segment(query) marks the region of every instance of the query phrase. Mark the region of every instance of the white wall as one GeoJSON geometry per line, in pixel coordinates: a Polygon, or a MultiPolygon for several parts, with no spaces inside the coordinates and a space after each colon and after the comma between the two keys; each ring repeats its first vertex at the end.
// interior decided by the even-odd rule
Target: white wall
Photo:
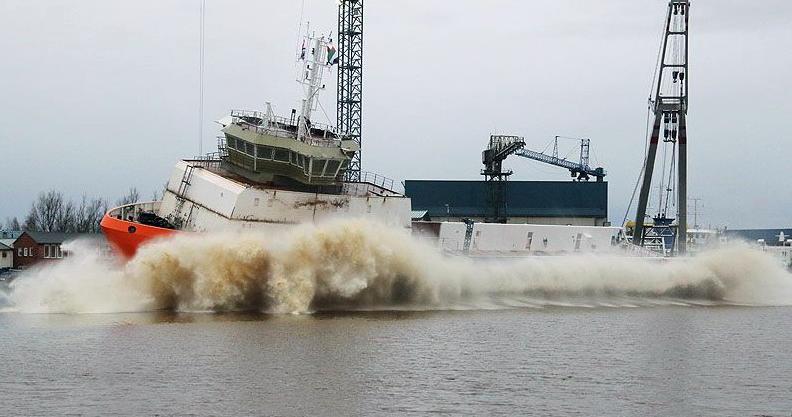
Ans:
{"type": "Polygon", "coordinates": [[[9,250],[5,251],[0,251],[0,268],[9,268],[13,267],[13,250],[9,250]],[[2,256],[5,255],[5,257],[2,256]]]}
{"type": "MultiPolygon", "coordinates": [[[[471,240],[471,252],[505,252],[542,253],[601,252],[610,250],[612,240],[618,237],[622,229],[614,227],[578,226],[498,224],[485,223],[475,223],[471,240]]],[[[463,250],[466,227],[464,223],[449,223],[441,223],[438,244],[445,249],[457,251],[463,250]]]]}
{"type": "MultiPolygon", "coordinates": [[[[381,222],[395,227],[410,228],[410,199],[402,197],[333,195],[259,188],[224,177],[203,169],[195,168],[185,194],[187,200],[180,211],[183,218],[191,217],[187,228],[197,231],[215,231],[241,228],[271,230],[307,223],[319,223],[338,218],[363,218],[381,222]]],[[[159,214],[165,217],[175,212],[178,204],[176,197],[187,163],[180,161],[172,172],[159,214]]]]}

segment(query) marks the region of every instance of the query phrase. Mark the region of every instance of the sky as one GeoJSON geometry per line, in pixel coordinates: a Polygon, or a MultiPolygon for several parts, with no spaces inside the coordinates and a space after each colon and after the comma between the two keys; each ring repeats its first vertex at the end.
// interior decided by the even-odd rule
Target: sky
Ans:
{"type": "MultiPolygon", "coordinates": [[[[200,0],[51,0],[47,1],[5,0],[0,3],[0,159],[4,176],[0,183],[0,218],[23,216],[39,192],[55,188],[76,199],[83,194],[116,200],[132,185],[145,197],[162,188],[176,160],[197,155],[201,139],[205,153],[216,147],[217,121],[233,109],[263,109],[267,101],[284,116],[299,103],[295,57],[301,13],[316,31],[335,30],[335,0],[276,0],[206,0],[204,124],[199,123],[200,0]]],[[[558,0],[551,2],[515,0],[366,0],[363,168],[397,179],[480,179],[481,153],[491,133],[525,136],[529,149],[543,150],[555,135],[591,138],[593,162],[608,170],[610,221],[621,224],[643,161],[647,106],[667,2],[660,0],[558,0]]],[[[691,7],[689,141],[689,196],[699,198],[698,222],[704,226],[777,227],[792,225],[789,136],[792,46],[792,1],[694,0],[691,7]]],[[[517,157],[506,161],[516,180],[570,180],[567,171],[517,157]]],[[[334,120],[335,76],[331,76],[321,100],[330,120],[334,120]]],[[[562,140],[561,154],[574,153],[575,142],[562,140]]]]}

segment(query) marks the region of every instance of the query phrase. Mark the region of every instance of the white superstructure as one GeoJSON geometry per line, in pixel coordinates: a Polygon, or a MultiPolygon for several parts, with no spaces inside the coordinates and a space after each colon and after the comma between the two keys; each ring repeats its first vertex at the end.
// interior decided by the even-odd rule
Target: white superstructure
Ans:
{"type": "Polygon", "coordinates": [[[410,229],[410,199],[371,183],[350,184],[342,194],[326,194],[311,192],[294,191],[264,187],[247,182],[243,179],[220,174],[216,169],[196,165],[192,162],[180,161],[172,171],[158,214],[163,217],[182,219],[182,230],[212,232],[239,229],[266,230],[281,230],[298,224],[317,223],[335,219],[354,218],[371,219],[394,227],[410,229]]]}

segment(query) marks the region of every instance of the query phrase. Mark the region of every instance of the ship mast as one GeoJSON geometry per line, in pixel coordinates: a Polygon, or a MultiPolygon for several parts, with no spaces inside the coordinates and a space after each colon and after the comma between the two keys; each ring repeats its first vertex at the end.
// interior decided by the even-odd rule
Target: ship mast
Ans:
{"type": "Polygon", "coordinates": [[[318,93],[325,88],[323,77],[325,69],[334,64],[336,50],[331,37],[322,36],[318,37],[310,32],[310,24],[301,45],[298,59],[302,62],[301,70],[297,81],[303,85],[304,91],[298,123],[298,132],[297,139],[304,142],[311,142],[311,127],[312,115],[318,102],[318,93]]]}

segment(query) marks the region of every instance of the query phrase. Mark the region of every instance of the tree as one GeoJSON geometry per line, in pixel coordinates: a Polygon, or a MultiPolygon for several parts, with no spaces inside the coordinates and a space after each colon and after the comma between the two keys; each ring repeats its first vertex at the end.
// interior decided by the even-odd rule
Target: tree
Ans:
{"type": "Polygon", "coordinates": [[[122,206],[132,204],[140,201],[140,196],[138,191],[135,186],[130,188],[127,194],[117,201],[117,206],[122,206]]]}
{"type": "Polygon", "coordinates": [[[75,209],[73,203],[65,200],[62,193],[58,191],[53,190],[40,193],[36,201],[32,204],[25,221],[24,230],[29,231],[56,232],[69,232],[74,231],[75,215],[75,209]]]}
{"type": "Polygon", "coordinates": [[[86,195],[83,195],[80,202],[75,211],[75,218],[74,231],[82,233],[95,233],[100,231],[99,223],[107,210],[107,204],[105,200],[98,198],[93,198],[89,199],[86,195]]]}
{"type": "Polygon", "coordinates": [[[17,217],[8,217],[5,221],[5,229],[11,231],[18,231],[22,229],[21,225],[17,217]]]}
{"type": "Polygon", "coordinates": [[[46,232],[55,231],[56,224],[63,209],[63,195],[59,192],[53,190],[40,193],[36,201],[33,202],[25,221],[25,230],[32,231],[41,231],[46,232]]]}
{"type": "Polygon", "coordinates": [[[60,208],[56,214],[55,223],[51,231],[62,232],[76,232],[76,210],[73,202],[64,200],[60,208]]]}

